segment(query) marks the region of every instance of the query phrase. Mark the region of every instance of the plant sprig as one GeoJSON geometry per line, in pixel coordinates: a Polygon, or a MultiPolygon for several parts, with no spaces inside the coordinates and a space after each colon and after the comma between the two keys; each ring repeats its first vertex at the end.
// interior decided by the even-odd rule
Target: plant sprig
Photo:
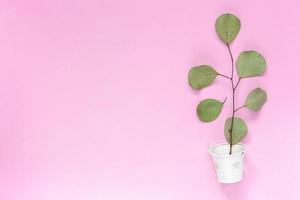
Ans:
{"type": "MultiPolygon", "coordinates": [[[[252,111],[256,112],[260,110],[267,100],[267,94],[263,89],[257,88],[251,91],[248,95],[244,104],[236,109],[235,102],[235,92],[242,79],[258,76],[264,73],[266,66],[266,62],[263,56],[254,50],[241,52],[237,58],[235,65],[230,45],[239,33],[241,25],[240,20],[232,14],[227,13],[218,17],[215,24],[215,28],[218,36],[226,45],[230,56],[231,64],[231,75],[229,76],[219,73],[215,69],[209,65],[202,65],[194,67],[190,70],[188,76],[189,84],[193,89],[200,90],[212,84],[218,75],[219,76],[224,77],[230,81],[232,90],[232,116],[226,120],[224,128],[225,137],[230,146],[229,154],[232,154],[232,146],[242,141],[246,137],[248,130],[246,123],[240,118],[235,116],[237,111],[243,108],[247,108],[252,111]],[[238,81],[234,84],[234,65],[236,66],[236,70],[238,77],[238,81]]],[[[215,99],[209,98],[210,99],[205,99],[200,102],[197,107],[197,117],[203,122],[213,122],[219,115],[227,98],[223,102],[215,99]]]]}

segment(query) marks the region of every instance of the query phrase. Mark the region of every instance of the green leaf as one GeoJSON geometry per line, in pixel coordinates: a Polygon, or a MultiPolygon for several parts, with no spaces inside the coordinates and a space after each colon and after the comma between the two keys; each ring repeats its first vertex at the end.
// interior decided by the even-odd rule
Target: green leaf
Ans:
{"type": "Polygon", "coordinates": [[[218,17],[215,24],[215,28],[217,33],[221,40],[227,44],[230,44],[235,38],[238,34],[241,26],[240,21],[236,16],[235,16],[231,14],[227,13],[218,17]]]}
{"type": "Polygon", "coordinates": [[[262,55],[257,52],[253,51],[243,51],[238,57],[236,63],[237,72],[240,78],[251,77],[262,75],[265,70],[266,66],[266,62],[262,55]]]}
{"type": "MultiPolygon", "coordinates": [[[[247,126],[243,120],[239,118],[235,117],[233,120],[232,135],[232,145],[236,144],[243,140],[247,134],[247,126]]],[[[228,118],[225,123],[224,131],[226,140],[230,145],[230,131],[232,122],[232,118],[228,118]]]]}
{"type": "Polygon", "coordinates": [[[263,105],[264,105],[267,100],[267,96],[266,92],[263,89],[259,88],[255,88],[257,89],[252,90],[247,97],[245,104],[245,108],[246,107],[251,110],[256,112],[260,110],[263,105]]]}
{"type": "Polygon", "coordinates": [[[224,103],[214,99],[205,99],[200,102],[197,107],[197,114],[199,119],[203,122],[210,122],[216,119],[219,115],[222,109],[224,103]]]}
{"type": "Polygon", "coordinates": [[[189,82],[189,85],[194,89],[200,90],[201,89],[210,85],[215,79],[218,74],[211,66],[205,65],[200,65],[202,66],[193,67],[189,72],[188,78],[189,82]]]}

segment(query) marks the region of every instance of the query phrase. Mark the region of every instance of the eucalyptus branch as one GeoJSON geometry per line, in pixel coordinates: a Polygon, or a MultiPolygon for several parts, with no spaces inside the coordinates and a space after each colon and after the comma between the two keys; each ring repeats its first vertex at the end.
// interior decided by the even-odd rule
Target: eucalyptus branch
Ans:
{"type": "MultiPolygon", "coordinates": [[[[236,62],[234,61],[230,45],[239,33],[241,26],[240,20],[235,16],[229,13],[225,13],[217,18],[215,25],[216,32],[221,40],[226,46],[230,57],[231,65],[231,72],[229,75],[219,74],[211,65],[201,65],[191,68],[188,75],[188,82],[191,87],[196,90],[200,90],[211,85],[215,80],[218,75],[229,80],[231,83],[232,97],[232,115],[225,122],[224,131],[226,140],[230,147],[229,154],[232,154],[232,146],[242,141],[247,134],[248,129],[246,123],[240,118],[235,116],[237,111],[245,107],[250,110],[258,112],[267,100],[267,94],[263,89],[259,88],[254,89],[249,93],[243,106],[236,108],[235,101],[236,91],[242,79],[249,77],[255,77],[263,74],[266,67],[266,62],[263,56],[254,50],[241,52],[237,57],[236,62]],[[238,79],[234,80],[234,67],[238,73],[238,79]]],[[[211,122],[217,118],[222,110],[223,106],[227,100],[227,96],[223,101],[224,102],[211,98],[205,99],[200,102],[197,107],[197,115],[201,122],[211,122]]]]}

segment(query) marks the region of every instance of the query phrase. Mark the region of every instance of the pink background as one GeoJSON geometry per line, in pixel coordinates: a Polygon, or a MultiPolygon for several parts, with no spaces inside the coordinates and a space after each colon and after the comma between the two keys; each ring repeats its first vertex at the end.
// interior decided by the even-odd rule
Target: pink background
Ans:
{"type": "Polygon", "coordinates": [[[299,157],[300,147],[299,104],[300,86],[300,1],[249,0],[245,1],[231,0],[190,0],[186,1],[162,0],[145,1],[137,0],[39,0],[22,1],[12,0],[1,0],[0,5],[0,153],[0,200],[163,200],[266,200],[299,199],[300,162],[299,157]],[[246,140],[247,150],[244,180],[238,184],[222,185],[216,181],[214,169],[207,151],[208,145],[223,142],[223,122],[230,114],[231,104],[227,104],[218,119],[212,124],[201,124],[195,114],[195,107],[201,99],[209,97],[223,99],[230,96],[230,84],[225,78],[218,78],[213,86],[200,92],[193,92],[187,84],[187,73],[192,66],[209,63],[222,73],[230,74],[230,60],[226,48],[217,37],[214,28],[215,18],[224,12],[231,12],[237,15],[242,23],[242,28],[232,47],[235,59],[242,50],[254,49],[263,54],[267,61],[268,69],[263,77],[244,80],[238,90],[238,104],[241,105],[249,91],[259,86],[267,90],[269,99],[260,113],[253,113],[243,109],[239,114],[248,124],[249,134],[246,140]]]}

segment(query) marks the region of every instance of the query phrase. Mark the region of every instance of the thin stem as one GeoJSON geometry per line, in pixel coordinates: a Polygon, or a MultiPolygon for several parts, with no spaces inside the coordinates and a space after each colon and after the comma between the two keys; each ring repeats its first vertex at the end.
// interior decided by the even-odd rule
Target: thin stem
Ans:
{"type": "Polygon", "coordinates": [[[228,49],[228,50],[230,54],[231,60],[231,79],[233,79],[233,73],[234,65],[232,53],[230,47],[228,43],[226,44],[228,49]]]}
{"type": "Polygon", "coordinates": [[[231,61],[231,77],[232,93],[232,111],[231,126],[229,132],[230,130],[230,149],[229,154],[232,154],[232,149],[233,143],[232,139],[233,133],[232,134],[234,120],[235,112],[235,87],[233,81],[233,77],[234,63],[232,54],[229,44],[227,44],[227,47],[230,55],[231,61]]]}
{"type": "Polygon", "coordinates": [[[234,88],[235,91],[240,82],[242,78],[239,78],[238,82],[237,83],[234,88]]]}
{"type": "Polygon", "coordinates": [[[227,98],[226,96],[225,99],[222,104],[224,104],[226,102],[227,98]]]}
{"type": "Polygon", "coordinates": [[[245,107],[246,107],[246,105],[242,105],[244,106],[241,106],[234,111],[236,112],[241,109],[245,107]]]}
{"type": "Polygon", "coordinates": [[[218,73],[218,75],[222,76],[223,77],[231,80],[232,79],[228,76],[218,73]]]}

